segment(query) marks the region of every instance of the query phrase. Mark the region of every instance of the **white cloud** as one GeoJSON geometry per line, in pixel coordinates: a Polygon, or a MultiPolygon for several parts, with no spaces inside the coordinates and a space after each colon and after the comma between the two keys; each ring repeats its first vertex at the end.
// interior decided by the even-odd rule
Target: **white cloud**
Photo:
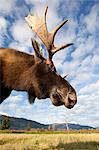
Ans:
{"type": "Polygon", "coordinates": [[[6,14],[11,13],[11,12],[15,6],[15,0],[0,0],[0,11],[2,14],[6,14]]]}
{"type": "Polygon", "coordinates": [[[87,94],[85,93],[92,94],[94,91],[97,95],[97,93],[99,90],[99,81],[96,81],[96,83],[92,83],[88,85],[87,85],[81,89],[80,89],[79,93],[82,94],[87,94]]]}
{"type": "MultiPolygon", "coordinates": [[[[99,92],[98,92],[93,89],[92,93],[91,90],[89,95],[89,93],[86,95],[85,93],[79,96],[78,99],[78,103],[79,103],[75,111],[76,115],[77,117],[78,115],[77,122],[79,122],[81,123],[82,122],[87,125],[91,125],[92,124],[94,126],[99,126],[98,116],[99,114],[99,108],[98,110],[99,106],[98,100],[99,94],[99,92]]],[[[90,86],[89,89],[90,90],[90,86]]]]}
{"type": "Polygon", "coordinates": [[[36,7],[37,8],[40,7],[40,11],[42,9],[43,6],[43,11],[44,11],[44,7],[48,5],[49,7],[56,8],[58,7],[61,1],[61,0],[54,0],[54,1],[49,1],[49,0],[46,0],[46,1],[45,0],[39,0],[38,2],[37,0],[25,0],[27,4],[33,5],[33,7],[36,7]],[[41,7],[40,6],[41,6],[41,7]]]}
{"type": "Polygon", "coordinates": [[[15,41],[22,42],[23,42],[23,46],[24,45],[26,41],[27,44],[30,40],[32,36],[32,34],[27,25],[25,21],[19,20],[15,22],[14,21],[13,27],[12,25],[11,32],[13,37],[15,41]]]}
{"type": "Polygon", "coordinates": [[[99,55],[94,55],[92,59],[92,64],[95,65],[99,65],[99,55]]]}
{"type": "Polygon", "coordinates": [[[0,111],[0,115],[10,116],[9,115],[9,114],[2,111],[0,111]]]}
{"type": "MultiPolygon", "coordinates": [[[[81,40],[80,42],[78,39],[77,46],[76,50],[72,53],[72,57],[75,59],[83,59],[83,57],[84,57],[90,53],[91,54],[93,54],[94,51],[92,50],[94,49],[96,44],[95,38],[96,37],[92,35],[88,36],[88,37],[86,40],[87,32],[84,38],[84,36],[83,36],[82,40],[80,36],[80,40],[81,40]]],[[[82,32],[81,34],[83,34],[82,32]]]]}
{"type": "Polygon", "coordinates": [[[14,40],[10,43],[9,42],[9,47],[11,47],[15,49],[17,49],[21,51],[27,52],[28,53],[30,46],[32,51],[33,48],[32,47],[31,41],[32,35],[33,37],[32,32],[29,28],[24,19],[24,21],[22,20],[17,20],[17,21],[13,23],[12,28],[11,26],[10,31],[12,35],[14,40]]]}
{"type": "Polygon", "coordinates": [[[7,22],[5,18],[4,17],[0,17],[0,46],[2,46],[4,41],[4,37],[6,36],[7,26],[7,22]]]}
{"type": "Polygon", "coordinates": [[[98,126],[99,126],[99,121],[98,119],[99,111],[98,107],[99,108],[98,98],[99,96],[99,92],[96,94],[94,90],[92,94],[84,94],[78,95],[78,101],[76,105],[73,109],[69,110],[63,107],[58,108],[58,112],[57,112],[59,116],[58,119],[59,117],[60,122],[65,122],[76,123],[85,125],[98,126]]]}
{"type": "Polygon", "coordinates": [[[88,32],[92,33],[96,31],[97,28],[99,28],[98,26],[99,24],[99,19],[98,15],[99,13],[99,9],[98,5],[94,5],[91,9],[88,15],[87,15],[83,17],[83,21],[85,24],[87,28],[88,32]]]}
{"type": "Polygon", "coordinates": [[[1,33],[3,29],[3,31],[6,30],[7,26],[7,22],[4,17],[0,17],[0,29],[1,33]]]}
{"type": "MultiPolygon", "coordinates": [[[[16,42],[13,41],[10,45],[9,43],[9,47],[13,48],[19,51],[26,52],[28,53],[28,47],[26,43],[23,45],[23,43],[19,42],[14,41],[16,42]]],[[[30,44],[31,44],[31,43],[30,42],[30,44]]]]}

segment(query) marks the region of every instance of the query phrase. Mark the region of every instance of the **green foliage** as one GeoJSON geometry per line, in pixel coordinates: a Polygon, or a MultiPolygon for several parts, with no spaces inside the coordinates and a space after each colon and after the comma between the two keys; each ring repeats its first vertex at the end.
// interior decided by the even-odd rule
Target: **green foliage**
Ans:
{"type": "Polygon", "coordinates": [[[45,132],[43,128],[43,130],[35,130],[37,129],[33,130],[9,130],[5,129],[7,130],[0,130],[0,133],[18,133],[31,134],[86,134],[99,133],[99,130],[76,130],[62,131],[51,131],[45,130],[45,132]]]}
{"type": "Polygon", "coordinates": [[[10,121],[9,117],[5,116],[3,116],[3,119],[1,124],[0,127],[1,130],[9,129],[10,127],[10,121]]]}

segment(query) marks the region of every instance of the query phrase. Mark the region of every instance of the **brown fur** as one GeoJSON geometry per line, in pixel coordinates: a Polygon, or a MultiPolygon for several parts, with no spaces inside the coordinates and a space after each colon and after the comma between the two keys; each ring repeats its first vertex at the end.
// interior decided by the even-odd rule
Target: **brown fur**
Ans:
{"type": "Polygon", "coordinates": [[[74,105],[75,104],[77,100],[76,97],[76,93],[72,86],[64,79],[49,67],[50,66],[46,64],[45,61],[39,58],[36,61],[33,55],[30,55],[13,49],[7,48],[0,48],[0,103],[2,103],[10,94],[12,90],[23,91],[27,91],[28,93],[29,102],[32,103],[33,103],[36,97],[40,99],[51,98],[52,98],[52,103],[57,106],[65,104],[64,105],[69,108],[69,101],[68,103],[68,107],[67,104],[62,100],[59,99],[67,96],[68,93],[71,92],[74,94],[74,98],[75,100],[73,104],[74,105]],[[58,90],[63,93],[62,94],[63,96],[61,98],[61,95],[57,90],[58,90]],[[55,96],[56,93],[56,98],[55,96]]]}

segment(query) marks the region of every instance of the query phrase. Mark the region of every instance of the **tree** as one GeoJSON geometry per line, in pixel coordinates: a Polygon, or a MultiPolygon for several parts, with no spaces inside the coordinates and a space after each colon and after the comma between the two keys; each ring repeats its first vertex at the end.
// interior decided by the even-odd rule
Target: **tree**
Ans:
{"type": "Polygon", "coordinates": [[[27,127],[26,129],[29,130],[31,130],[32,127],[32,123],[30,122],[28,122],[27,127]]]}
{"type": "Polygon", "coordinates": [[[2,131],[3,130],[11,128],[10,127],[10,121],[9,117],[5,116],[3,116],[2,122],[0,127],[2,131]]]}

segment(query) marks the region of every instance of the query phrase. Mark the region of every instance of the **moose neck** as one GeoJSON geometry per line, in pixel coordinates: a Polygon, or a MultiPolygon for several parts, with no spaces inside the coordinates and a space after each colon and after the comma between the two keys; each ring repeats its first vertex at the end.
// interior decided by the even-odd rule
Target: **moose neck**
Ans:
{"type": "Polygon", "coordinates": [[[4,59],[1,59],[2,63],[2,73],[3,77],[2,78],[3,82],[2,82],[6,87],[16,90],[20,90],[24,91],[27,90],[28,87],[26,87],[31,85],[29,85],[29,81],[31,77],[29,77],[29,75],[28,70],[35,64],[34,60],[34,56],[24,53],[17,51],[13,49],[1,49],[2,54],[2,58],[4,59]],[[5,54],[6,52],[6,56],[5,54]],[[27,82],[27,86],[26,85],[27,82]]]}

